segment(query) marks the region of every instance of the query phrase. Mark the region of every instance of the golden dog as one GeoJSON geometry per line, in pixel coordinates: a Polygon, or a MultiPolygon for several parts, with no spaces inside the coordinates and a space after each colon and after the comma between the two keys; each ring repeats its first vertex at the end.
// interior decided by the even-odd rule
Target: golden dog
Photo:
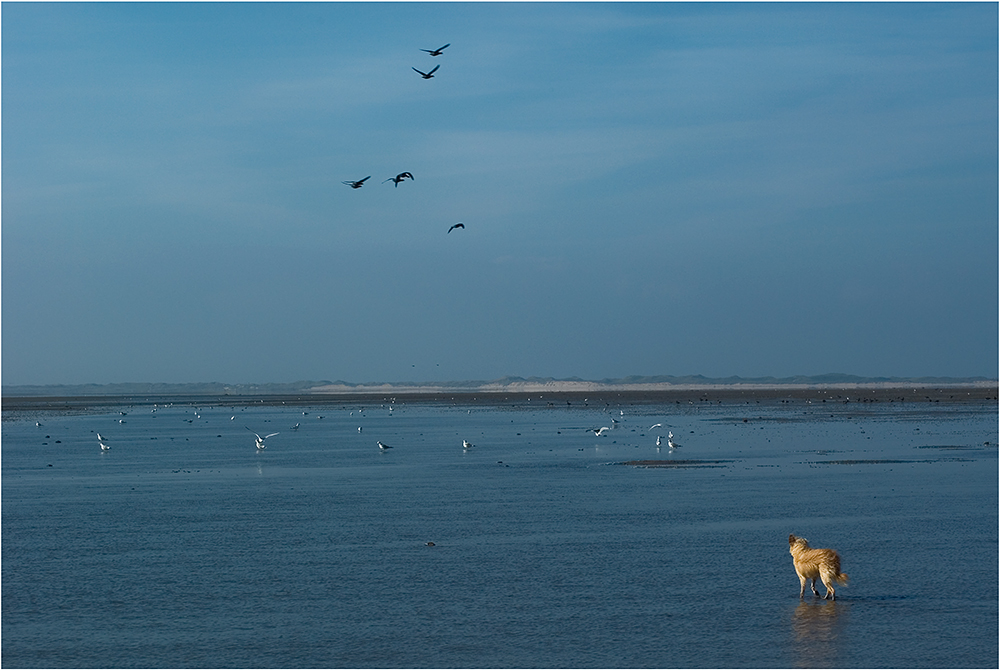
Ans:
{"type": "Polygon", "coordinates": [[[818,577],[828,589],[823,599],[835,600],[834,581],[845,585],[848,581],[848,575],[840,572],[840,558],[837,552],[831,549],[811,549],[806,539],[797,537],[793,533],[789,537],[790,553],[793,558],[794,567],[800,580],[800,599],[803,598],[806,582],[811,579],[811,587],[814,595],[819,595],[815,585],[818,577]]]}

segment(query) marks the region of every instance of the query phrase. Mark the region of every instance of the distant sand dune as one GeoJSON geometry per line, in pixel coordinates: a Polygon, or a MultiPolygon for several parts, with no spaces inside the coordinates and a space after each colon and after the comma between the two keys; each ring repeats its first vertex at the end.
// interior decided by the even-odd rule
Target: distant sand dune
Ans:
{"type": "Polygon", "coordinates": [[[896,381],[837,383],[698,383],[676,384],[663,382],[653,383],[609,383],[582,381],[553,381],[542,382],[524,381],[500,382],[490,382],[474,385],[427,384],[423,385],[376,384],[368,385],[328,384],[311,388],[306,392],[320,394],[367,394],[490,393],[540,393],[621,392],[711,391],[808,390],[830,388],[842,389],[875,390],[899,388],[995,388],[999,384],[995,381],[916,382],[896,381]]]}
{"type": "Polygon", "coordinates": [[[239,384],[209,383],[129,383],[62,385],[5,385],[2,390],[3,397],[70,397],[148,395],[226,396],[333,395],[378,395],[494,394],[664,393],[679,392],[722,392],[728,395],[753,392],[802,392],[820,389],[866,390],[905,389],[996,389],[999,381],[982,377],[970,378],[867,378],[850,375],[829,374],[809,377],[804,376],[781,378],[709,378],[695,375],[680,377],[665,376],[643,377],[639,376],[600,380],[507,377],[490,381],[412,382],[373,382],[357,384],[343,381],[303,381],[288,383],[239,384]]]}

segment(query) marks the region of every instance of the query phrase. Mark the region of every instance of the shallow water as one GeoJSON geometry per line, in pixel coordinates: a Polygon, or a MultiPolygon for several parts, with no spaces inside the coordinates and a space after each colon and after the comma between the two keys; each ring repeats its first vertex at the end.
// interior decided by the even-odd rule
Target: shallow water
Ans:
{"type": "Polygon", "coordinates": [[[5,415],[2,434],[2,663],[11,667],[997,667],[998,482],[996,402],[879,406],[804,403],[689,405],[505,407],[374,403],[337,406],[111,406],[78,414],[5,415]],[[851,580],[832,603],[809,596],[801,602],[787,542],[789,532],[809,538],[814,546],[837,548],[851,580]],[[673,452],[654,443],[670,429],[681,446],[673,452]],[[246,427],[271,436],[259,454],[246,427]],[[112,450],[101,453],[95,433],[106,436],[112,450]],[[613,427],[598,438],[588,428],[613,427]],[[382,454],[376,439],[393,447],[382,454]],[[463,438],[477,445],[464,453],[463,438]]]}

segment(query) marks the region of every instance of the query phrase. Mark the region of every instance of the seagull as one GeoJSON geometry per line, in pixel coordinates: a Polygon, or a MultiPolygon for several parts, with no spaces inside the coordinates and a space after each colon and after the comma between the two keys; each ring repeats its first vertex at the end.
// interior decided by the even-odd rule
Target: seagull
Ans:
{"type": "Polygon", "coordinates": [[[451,226],[447,232],[449,233],[454,229],[459,228],[464,229],[465,227],[463,223],[459,222],[451,226]]]}
{"type": "Polygon", "coordinates": [[[673,442],[673,436],[672,432],[668,431],[668,448],[673,449],[678,447],[681,446],[673,442]]]}
{"type": "Polygon", "coordinates": [[[474,447],[474,445],[466,440],[463,440],[463,448],[467,450],[473,447],[474,447]]]}
{"type": "Polygon", "coordinates": [[[380,449],[380,450],[384,451],[388,449],[393,448],[388,445],[383,444],[381,441],[377,441],[377,444],[380,449]]]}
{"type": "Polygon", "coordinates": [[[110,449],[110,447],[106,445],[102,442],[99,442],[102,451],[106,451],[110,449]]]}
{"type": "Polygon", "coordinates": [[[299,425],[301,424],[297,423],[290,429],[295,430],[296,430],[301,426],[299,425]]]}
{"type": "Polygon", "coordinates": [[[658,427],[662,427],[662,424],[660,423],[656,423],[647,430],[651,430],[650,431],[658,427]]]}
{"type": "Polygon", "coordinates": [[[256,447],[259,451],[265,449],[265,440],[270,437],[271,437],[280,433],[273,433],[262,437],[247,427],[245,426],[246,429],[255,434],[256,438],[256,447]]]}
{"type": "Polygon", "coordinates": [[[344,181],[341,183],[351,186],[352,189],[356,189],[361,188],[366,180],[370,179],[370,174],[369,176],[357,181],[344,181]]]}
{"type": "Polygon", "coordinates": [[[394,182],[394,186],[398,186],[398,184],[407,178],[414,180],[414,177],[411,173],[407,171],[385,180],[381,183],[385,183],[390,181],[394,182]]]}
{"type": "Polygon", "coordinates": [[[441,55],[444,49],[451,45],[450,43],[438,48],[433,50],[419,49],[422,51],[426,52],[430,55],[435,57],[441,55]]]}
{"type": "Polygon", "coordinates": [[[608,427],[602,427],[599,429],[590,429],[593,433],[594,431],[595,436],[599,436],[601,435],[606,431],[610,430],[610,428],[608,427]]]}
{"type": "Polygon", "coordinates": [[[97,433],[97,437],[100,443],[101,442],[107,441],[107,438],[103,437],[100,433],[97,433]]]}
{"type": "Polygon", "coordinates": [[[662,438],[661,436],[657,436],[656,442],[656,446],[659,447],[661,446],[661,442],[662,438]]]}
{"type": "Polygon", "coordinates": [[[411,68],[425,79],[429,79],[434,77],[434,72],[438,70],[440,66],[438,65],[429,71],[430,72],[425,73],[415,68],[411,68]]]}

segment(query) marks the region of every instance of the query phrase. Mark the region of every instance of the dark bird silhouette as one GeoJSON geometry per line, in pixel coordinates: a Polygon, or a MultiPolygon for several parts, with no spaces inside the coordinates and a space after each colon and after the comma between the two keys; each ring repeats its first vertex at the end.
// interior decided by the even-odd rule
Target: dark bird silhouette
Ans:
{"type": "Polygon", "coordinates": [[[449,43],[439,48],[432,50],[421,49],[421,51],[427,52],[430,56],[438,56],[442,54],[444,49],[451,45],[449,43]]]}
{"type": "Polygon", "coordinates": [[[425,73],[415,68],[411,68],[425,79],[429,79],[434,77],[434,72],[438,70],[440,66],[438,65],[429,71],[430,72],[425,73]]]}
{"type": "Polygon", "coordinates": [[[363,187],[364,182],[370,179],[370,174],[369,176],[357,181],[344,181],[341,183],[351,186],[351,188],[356,189],[363,187]]]}
{"type": "Polygon", "coordinates": [[[393,177],[383,181],[382,184],[390,181],[394,182],[394,186],[398,186],[398,184],[407,178],[414,180],[414,176],[409,172],[403,172],[393,177]]]}
{"type": "Polygon", "coordinates": [[[459,228],[464,229],[465,227],[463,223],[457,223],[453,225],[452,225],[447,232],[449,233],[454,229],[459,228]]]}

